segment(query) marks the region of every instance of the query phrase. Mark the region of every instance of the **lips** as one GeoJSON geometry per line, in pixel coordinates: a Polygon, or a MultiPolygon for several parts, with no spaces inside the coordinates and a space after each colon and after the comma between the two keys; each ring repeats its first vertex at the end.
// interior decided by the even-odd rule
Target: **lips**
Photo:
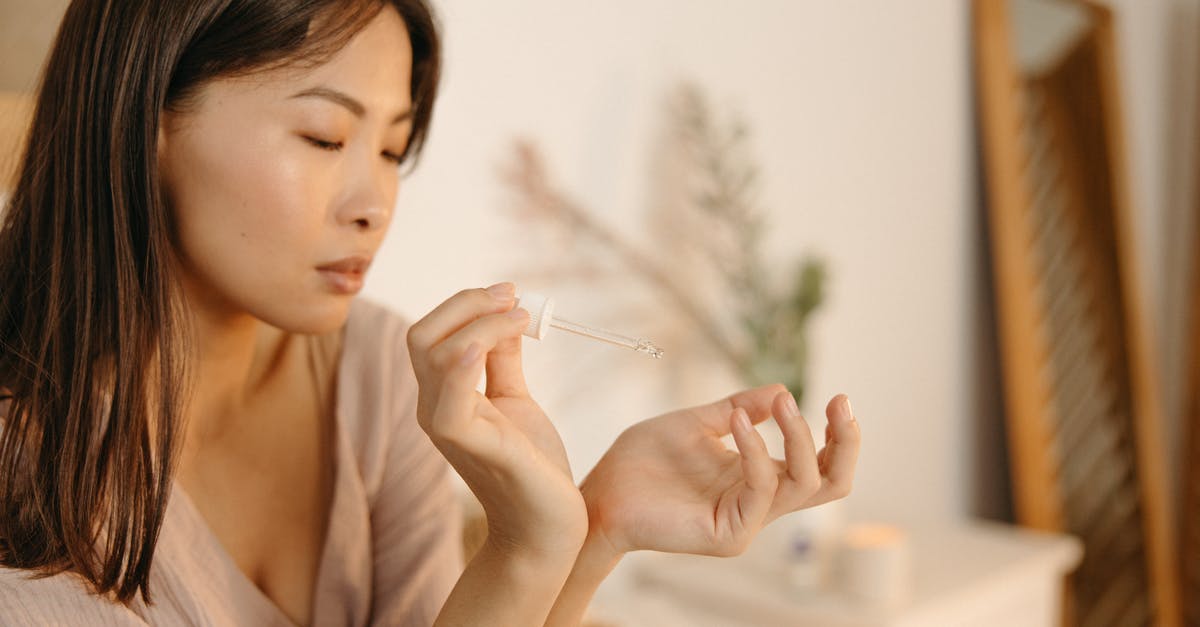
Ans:
{"type": "Polygon", "coordinates": [[[371,262],[370,257],[360,256],[351,256],[334,262],[318,266],[317,269],[326,280],[326,285],[335,293],[348,295],[356,293],[362,289],[364,275],[371,262]]]}
{"type": "Polygon", "coordinates": [[[349,274],[364,274],[370,264],[371,259],[364,256],[351,256],[334,262],[317,267],[318,270],[349,274]]]}

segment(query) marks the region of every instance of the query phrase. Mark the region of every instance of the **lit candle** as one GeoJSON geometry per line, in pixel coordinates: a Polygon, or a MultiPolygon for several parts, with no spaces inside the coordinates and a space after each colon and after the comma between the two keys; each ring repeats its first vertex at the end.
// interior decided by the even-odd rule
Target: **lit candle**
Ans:
{"type": "Polygon", "coordinates": [[[884,524],[858,524],[848,527],[843,535],[838,557],[838,576],[839,588],[848,596],[856,600],[874,605],[889,606],[901,605],[910,599],[912,586],[912,568],[908,536],[902,529],[884,524]]]}

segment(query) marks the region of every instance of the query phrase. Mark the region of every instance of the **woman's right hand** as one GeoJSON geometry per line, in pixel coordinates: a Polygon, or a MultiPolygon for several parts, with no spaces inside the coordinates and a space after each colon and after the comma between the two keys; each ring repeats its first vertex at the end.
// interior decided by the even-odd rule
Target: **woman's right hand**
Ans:
{"type": "Polygon", "coordinates": [[[465,290],[448,299],[410,328],[407,341],[419,388],[417,415],[420,425],[480,501],[488,518],[488,543],[498,550],[547,554],[576,553],[586,537],[588,522],[586,508],[572,475],[561,438],[544,412],[529,395],[523,372],[521,355],[522,335],[530,316],[524,309],[514,309],[515,287],[509,282],[486,288],[465,290]],[[486,367],[487,381],[485,395],[475,389],[486,367]]]}

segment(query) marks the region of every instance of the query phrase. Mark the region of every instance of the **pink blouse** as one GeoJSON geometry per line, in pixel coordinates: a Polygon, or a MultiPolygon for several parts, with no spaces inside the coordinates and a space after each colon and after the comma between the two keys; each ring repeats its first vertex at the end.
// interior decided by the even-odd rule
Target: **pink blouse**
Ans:
{"type": "MultiPolygon", "coordinates": [[[[407,323],[387,309],[362,299],[355,299],[346,324],[336,383],[336,476],[325,543],[318,568],[312,612],[314,626],[431,626],[462,570],[461,517],[448,466],[416,422],[417,387],[406,345],[407,323]]],[[[129,608],[90,593],[82,578],[70,572],[43,579],[30,579],[28,571],[0,568],[0,625],[172,625],[294,627],[294,623],[239,569],[176,481],[156,550],[150,578],[151,606],[145,606],[139,594],[129,608]]]]}

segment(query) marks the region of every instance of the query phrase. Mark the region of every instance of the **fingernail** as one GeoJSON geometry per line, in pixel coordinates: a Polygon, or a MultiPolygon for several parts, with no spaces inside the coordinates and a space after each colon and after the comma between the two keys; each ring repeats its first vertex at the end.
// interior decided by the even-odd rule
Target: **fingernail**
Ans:
{"type": "Polygon", "coordinates": [[[460,363],[463,366],[467,366],[472,364],[477,360],[481,353],[481,346],[477,343],[473,342],[468,347],[464,353],[460,363]]]}
{"type": "Polygon", "coordinates": [[[800,412],[797,403],[794,397],[790,394],[788,394],[786,402],[786,408],[788,412],[791,417],[800,417],[800,412]]]}
{"type": "Polygon", "coordinates": [[[530,314],[524,309],[519,307],[515,307],[505,315],[514,320],[526,318],[530,314]]]}
{"type": "Polygon", "coordinates": [[[843,406],[842,409],[845,415],[848,419],[853,421],[855,419],[850,402],[847,396],[843,396],[842,403],[843,406]]]}
{"type": "Polygon", "coordinates": [[[753,428],[745,411],[739,408],[735,410],[735,418],[740,428],[746,431],[750,430],[753,428]]]}
{"type": "Polygon", "coordinates": [[[486,291],[494,298],[501,301],[506,301],[512,298],[515,293],[515,285],[510,282],[501,282],[486,288],[486,291]]]}

